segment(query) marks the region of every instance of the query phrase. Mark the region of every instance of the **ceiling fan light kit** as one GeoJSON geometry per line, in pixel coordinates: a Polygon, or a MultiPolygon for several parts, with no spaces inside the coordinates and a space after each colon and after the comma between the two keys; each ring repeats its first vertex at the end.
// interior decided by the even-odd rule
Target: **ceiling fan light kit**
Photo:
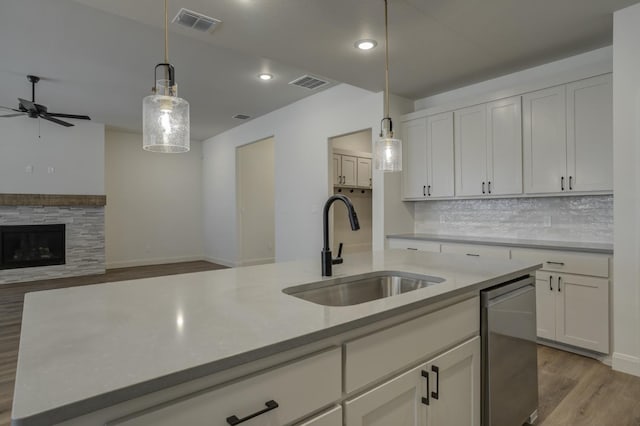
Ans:
{"type": "Polygon", "coordinates": [[[390,118],[389,107],[389,63],[388,30],[388,10],[387,0],[384,0],[385,36],[385,90],[384,95],[385,111],[385,115],[381,122],[380,138],[375,143],[374,147],[375,169],[387,172],[396,172],[402,170],[402,143],[400,139],[394,138],[392,118],[390,118]]]}
{"type": "Polygon", "coordinates": [[[167,0],[165,0],[165,62],[156,65],[154,72],[155,85],[152,90],[152,94],[143,99],[143,149],[151,152],[170,153],[181,153],[190,151],[190,130],[189,103],[178,96],[177,85],[175,79],[175,69],[168,59],[168,21],[167,0]],[[165,79],[156,79],[158,67],[164,70],[165,79]]]}
{"type": "Polygon", "coordinates": [[[0,109],[14,112],[12,113],[4,115],[0,115],[0,118],[8,118],[22,116],[26,115],[30,118],[41,118],[59,125],[66,127],[72,127],[75,125],[57,118],[65,118],[85,120],[90,120],[90,117],[85,115],[65,114],[48,112],[47,106],[35,103],[35,85],[40,81],[40,77],[32,75],[27,75],[28,80],[32,86],[32,100],[30,101],[18,97],[19,105],[17,109],[6,107],[0,107],[0,109]]]}

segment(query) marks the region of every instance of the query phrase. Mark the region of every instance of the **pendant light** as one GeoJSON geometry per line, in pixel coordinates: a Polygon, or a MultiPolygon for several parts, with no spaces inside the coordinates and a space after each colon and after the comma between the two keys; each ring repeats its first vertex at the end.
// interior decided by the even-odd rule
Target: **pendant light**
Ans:
{"type": "Polygon", "coordinates": [[[168,21],[167,0],[164,1],[165,24],[165,52],[164,63],[157,64],[154,71],[155,85],[152,90],[152,94],[144,98],[143,103],[143,149],[148,151],[164,153],[181,153],[190,151],[190,132],[189,103],[177,95],[177,85],[175,81],[175,69],[168,61],[168,21]],[[158,68],[164,69],[164,78],[156,80],[158,68]]]}
{"type": "Polygon", "coordinates": [[[381,122],[380,138],[375,143],[374,149],[375,165],[375,169],[387,172],[394,172],[402,170],[402,144],[401,140],[394,138],[393,127],[389,112],[389,58],[388,27],[388,0],[384,0],[385,34],[385,89],[384,98],[385,106],[385,115],[381,122]]]}

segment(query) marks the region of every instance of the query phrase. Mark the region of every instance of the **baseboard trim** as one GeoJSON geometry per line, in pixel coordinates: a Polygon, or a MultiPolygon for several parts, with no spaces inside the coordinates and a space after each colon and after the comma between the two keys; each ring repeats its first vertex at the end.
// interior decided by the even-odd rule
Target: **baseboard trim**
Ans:
{"type": "Polygon", "coordinates": [[[614,352],[613,357],[612,368],[617,371],[637,376],[640,376],[640,358],[633,356],[625,354],[614,352]]]}
{"type": "Polygon", "coordinates": [[[275,258],[264,258],[260,259],[255,259],[244,261],[238,262],[237,266],[251,266],[267,264],[273,263],[275,262],[275,258]]]}
{"type": "Polygon", "coordinates": [[[239,266],[237,263],[229,260],[218,258],[205,256],[200,260],[202,260],[228,267],[235,267],[239,266]]]}
{"type": "Polygon", "coordinates": [[[609,366],[611,365],[611,357],[607,354],[605,354],[565,344],[538,337],[537,339],[537,343],[543,345],[568,352],[575,353],[575,354],[595,359],[609,366]]]}
{"type": "MultiPolygon", "coordinates": [[[[155,265],[162,264],[175,263],[208,260],[203,256],[180,256],[176,257],[163,258],[141,259],[137,259],[124,261],[106,262],[106,269],[113,269],[130,267],[143,266],[155,265]]],[[[212,263],[218,263],[217,261],[212,263]]]]}

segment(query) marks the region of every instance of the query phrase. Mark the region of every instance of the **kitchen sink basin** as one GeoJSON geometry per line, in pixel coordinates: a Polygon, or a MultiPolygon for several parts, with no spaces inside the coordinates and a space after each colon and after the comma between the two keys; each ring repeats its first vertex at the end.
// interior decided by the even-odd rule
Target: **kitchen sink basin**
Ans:
{"type": "Polygon", "coordinates": [[[338,278],[307,284],[285,288],[284,293],[324,306],[350,306],[397,295],[444,282],[443,278],[421,275],[417,275],[391,271],[376,272],[354,276],[338,278]]]}

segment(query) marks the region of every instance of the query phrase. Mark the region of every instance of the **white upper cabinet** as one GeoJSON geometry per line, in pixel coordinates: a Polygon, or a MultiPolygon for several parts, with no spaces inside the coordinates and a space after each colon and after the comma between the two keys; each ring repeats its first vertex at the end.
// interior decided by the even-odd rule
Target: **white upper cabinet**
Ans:
{"type": "Polygon", "coordinates": [[[332,161],[333,173],[333,182],[334,186],[351,187],[368,188],[372,188],[372,160],[369,153],[343,150],[338,150],[338,153],[334,153],[332,161]],[[363,157],[368,154],[370,157],[363,157]],[[351,151],[354,155],[350,155],[351,151]]]}
{"type": "Polygon", "coordinates": [[[342,182],[342,156],[338,154],[333,154],[332,163],[333,167],[333,182],[334,186],[336,185],[340,185],[342,182]]]}
{"type": "Polygon", "coordinates": [[[455,188],[455,196],[474,196],[486,194],[487,190],[486,175],[486,108],[484,104],[455,111],[455,175],[456,179],[455,188]]]}
{"type": "Polygon", "coordinates": [[[454,167],[453,112],[448,112],[404,122],[402,128],[402,135],[405,139],[404,144],[405,169],[403,173],[404,177],[404,199],[427,199],[433,197],[452,197],[454,193],[454,167]]]}
{"type": "Polygon", "coordinates": [[[372,160],[369,158],[365,158],[357,157],[357,187],[367,187],[371,188],[372,184],[372,160]]]}
{"type": "Polygon", "coordinates": [[[611,191],[613,187],[613,155],[612,140],[613,136],[612,93],[612,75],[609,74],[572,83],[566,86],[567,100],[567,155],[568,189],[572,191],[611,191]]]}
{"type": "Polygon", "coordinates": [[[579,191],[612,191],[613,184],[612,75],[608,74],[524,95],[524,145],[525,193],[563,193],[579,191]]]}
{"type": "Polygon", "coordinates": [[[487,193],[494,195],[508,195],[521,194],[523,190],[522,179],[522,126],[521,97],[517,96],[487,104],[487,193]]]}
{"type": "Polygon", "coordinates": [[[527,94],[523,96],[523,104],[524,179],[526,193],[546,193],[561,192],[563,187],[568,187],[568,182],[565,182],[567,154],[566,146],[565,89],[564,85],[527,94]]]}
{"type": "Polygon", "coordinates": [[[357,182],[357,157],[352,156],[342,155],[342,163],[341,170],[342,168],[343,185],[355,186],[357,182]]]}

